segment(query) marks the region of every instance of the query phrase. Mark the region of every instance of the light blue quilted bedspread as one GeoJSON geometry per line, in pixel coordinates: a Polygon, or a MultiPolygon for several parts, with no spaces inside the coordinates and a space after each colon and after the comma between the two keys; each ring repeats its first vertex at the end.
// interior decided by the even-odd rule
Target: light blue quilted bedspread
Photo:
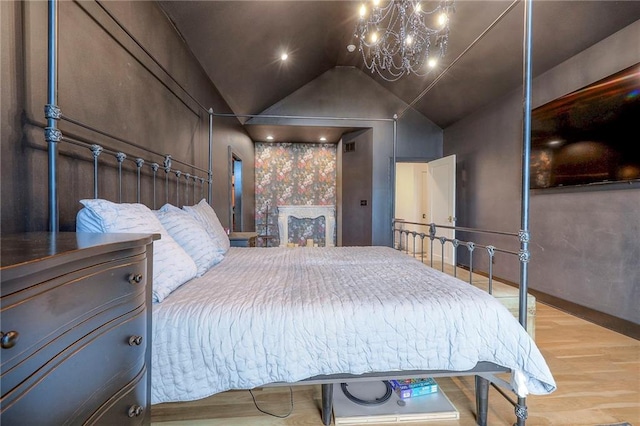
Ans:
{"type": "Polygon", "coordinates": [[[153,305],[152,403],[195,400],[231,389],[248,389],[275,382],[294,382],[320,374],[353,373],[405,370],[470,370],[480,361],[488,361],[512,369],[512,385],[520,395],[549,393],[555,390],[554,379],[536,344],[507,309],[493,297],[467,283],[428,267],[409,256],[387,247],[277,248],[232,248],[223,260],[202,276],[182,285],[162,302],[153,305]]]}

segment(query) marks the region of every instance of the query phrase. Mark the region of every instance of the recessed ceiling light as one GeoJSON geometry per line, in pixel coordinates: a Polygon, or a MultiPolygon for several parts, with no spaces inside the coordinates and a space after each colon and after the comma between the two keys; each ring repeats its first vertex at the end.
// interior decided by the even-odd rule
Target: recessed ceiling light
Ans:
{"type": "Polygon", "coordinates": [[[320,141],[322,142],[326,142],[327,141],[326,137],[322,136],[324,137],[320,137],[320,141]]]}
{"type": "Polygon", "coordinates": [[[281,54],[281,59],[282,61],[286,61],[288,59],[288,55],[286,52],[281,54]]]}
{"type": "Polygon", "coordinates": [[[265,138],[270,141],[274,139],[274,137],[270,135],[265,138]]]}

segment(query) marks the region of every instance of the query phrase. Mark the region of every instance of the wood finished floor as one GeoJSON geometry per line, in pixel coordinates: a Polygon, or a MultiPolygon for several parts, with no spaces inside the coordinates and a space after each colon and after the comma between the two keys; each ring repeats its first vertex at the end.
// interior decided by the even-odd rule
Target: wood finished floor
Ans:
{"type": "MultiPolygon", "coordinates": [[[[594,426],[617,424],[627,422],[634,426],[640,426],[640,341],[609,330],[538,302],[535,314],[535,338],[556,380],[557,389],[553,394],[542,396],[531,395],[527,398],[528,414],[527,425],[567,425],[594,426]]],[[[165,403],[152,406],[152,426],[231,426],[322,425],[320,417],[321,395],[320,386],[294,386],[293,390],[294,406],[291,415],[286,418],[277,418],[262,413],[257,410],[248,391],[228,391],[197,401],[182,403],[165,403]]],[[[475,425],[474,381],[472,377],[438,379],[439,385],[459,411],[459,420],[416,422],[406,423],[412,425],[475,425]]],[[[286,414],[290,408],[289,388],[264,388],[253,391],[262,410],[278,414],[286,414]]],[[[515,420],[512,405],[491,388],[488,425],[512,425],[515,420]]],[[[370,426],[380,426],[380,423],[366,423],[370,426]]]]}

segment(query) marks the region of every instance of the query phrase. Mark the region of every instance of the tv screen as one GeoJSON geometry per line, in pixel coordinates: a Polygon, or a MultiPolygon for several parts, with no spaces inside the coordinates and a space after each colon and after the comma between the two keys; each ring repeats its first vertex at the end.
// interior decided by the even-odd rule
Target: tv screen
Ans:
{"type": "Polygon", "coordinates": [[[640,181],[640,62],[606,78],[534,109],[531,118],[531,138],[530,187],[534,189],[619,182],[640,181]]]}

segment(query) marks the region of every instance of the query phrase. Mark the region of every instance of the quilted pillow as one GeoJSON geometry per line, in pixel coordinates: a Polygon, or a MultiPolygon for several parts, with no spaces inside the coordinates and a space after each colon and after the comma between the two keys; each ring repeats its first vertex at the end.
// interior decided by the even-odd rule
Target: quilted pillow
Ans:
{"type": "Polygon", "coordinates": [[[220,253],[224,254],[230,249],[230,241],[228,236],[221,224],[213,208],[207,203],[205,199],[202,199],[198,204],[191,206],[183,206],[183,209],[202,224],[213,241],[216,248],[220,253]]]}
{"type": "Polygon", "coordinates": [[[152,211],[143,204],[120,204],[101,199],[87,199],[79,201],[85,206],[77,213],[76,232],[121,233],[156,233],[161,234],[161,239],[153,242],[154,249],[153,258],[153,284],[152,289],[154,302],[160,302],[174,290],[184,283],[196,276],[197,272],[196,264],[180,245],[172,238],[152,211]]]}
{"type": "Polygon", "coordinates": [[[171,236],[187,253],[194,261],[197,267],[197,276],[201,276],[210,268],[223,260],[223,254],[216,250],[214,242],[208,234],[205,228],[194,218],[186,212],[170,204],[166,204],[161,208],[154,212],[164,227],[171,236]]]}

